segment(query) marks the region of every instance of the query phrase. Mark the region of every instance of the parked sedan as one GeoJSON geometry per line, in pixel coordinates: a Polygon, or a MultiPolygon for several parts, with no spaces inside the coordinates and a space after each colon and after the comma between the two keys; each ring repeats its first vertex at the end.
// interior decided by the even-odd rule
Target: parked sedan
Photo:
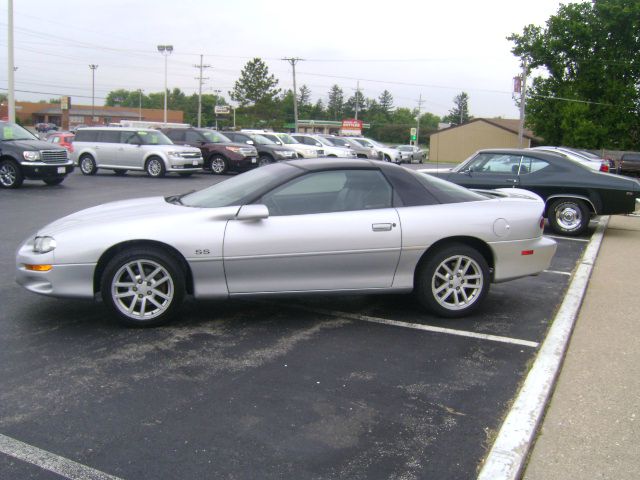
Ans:
{"type": "Polygon", "coordinates": [[[587,229],[590,217],[597,215],[630,213],[636,209],[636,199],[640,198],[640,183],[636,180],[598,172],[577,162],[554,154],[532,149],[497,149],[479,151],[449,172],[440,172],[432,174],[466,187],[488,189],[507,187],[516,187],[532,191],[541,196],[546,202],[545,214],[552,229],[558,233],[568,235],[579,235],[587,229]]]}
{"type": "Polygon", "coordinates": [[[401,145],[396,147],[397,150],[400,151],[401,155],[400,164],[405,162],[410,163],[422,163],[425,156],[425,151],[418,146],[414,145],[401,145]]]}
{"type": "Polygon", "coordinates": [[[336,159],[307,159],[276,163],[241,174],[203,190],[189,194],[120,201],[84,210],[53,222],[26,240],[17,251],[17,281],[30,291],[55,297],[92,298],[99,293],[107,306],[123,324],[137,326],[157,325],[173,317],[186,294],[199,298],[222,299],[232,297],[341,293],[415,292],[422,305],[444,317],[460,317],[478,308],[487,294],[490,282],[499,282],[535,274],[547,268],[557,245],[542,235],[543,200],[529,192],[512,190],[487,196],[389,163],[366,160],[336,159]]]}

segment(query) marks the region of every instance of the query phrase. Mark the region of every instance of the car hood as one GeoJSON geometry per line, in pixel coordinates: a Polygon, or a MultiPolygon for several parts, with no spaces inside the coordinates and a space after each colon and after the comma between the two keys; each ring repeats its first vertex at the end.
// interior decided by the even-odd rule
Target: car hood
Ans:
{"type": "Polygon", "coordinates": [[[165,197],[148,197],[107,203],[79,211],[59,219],[41,228],[37,235],[48,235],[53,236],[71,230],[85,230],[90,231],[98,228],[113,227],[121,227],[125,225],[137,225],[143,222],[148,225],[156,220],[163,224],[171,225],[178,217],[183,218],[187,215],[204,216],[212,220],[219,216],[220,219],[233,217],[237,211],[239,207],[227,207],[207,209],[193,208],[167,202],[165,197]]]}
{"type": "Polygon", "coordinates": [[[5,146],[13,146],[19,149],[24,150],[64,150],[64,148],[42,140],[16,140],[4,141],[3,144],[5,146]]]}

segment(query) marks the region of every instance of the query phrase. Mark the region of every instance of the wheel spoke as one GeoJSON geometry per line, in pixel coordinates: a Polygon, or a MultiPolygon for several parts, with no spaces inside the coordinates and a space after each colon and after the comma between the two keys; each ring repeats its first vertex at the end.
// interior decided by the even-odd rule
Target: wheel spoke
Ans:
{"type": "Polygon", "coordinates": [[[136,292],[129,291],[127,292],[119,293],[114,295],[115,298],[125,298],[137,295],[134,293],[136,292]]]}
{"type": "Polygon", "coordinates": [[[151,290],[154,295],[159,297],[165,300],[170,300],[171,296],[167,295],[164,293],[154,288],[154,289],[151,290]]]}

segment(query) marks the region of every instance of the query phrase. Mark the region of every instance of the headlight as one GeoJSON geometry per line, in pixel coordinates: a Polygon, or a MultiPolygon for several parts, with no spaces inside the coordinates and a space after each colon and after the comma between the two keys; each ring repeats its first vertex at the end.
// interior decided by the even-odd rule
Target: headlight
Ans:
{"type": "Polygon", "coordinates": [[[42,237],[36,237],[34,242],[33,251],[36,253],[47,253],[54,250],[56,247],[56,242],[54,238],[47,236],[42,237]]]}
{"type": "Polygon", "coordinates": [[[28,161],[33,161],[40,160],[41,156],[39,151],[24,151],[23,154],[24,159],[28,161]]]}
{"type": "Polygon", "coordinates": [[[225,146],[225,150],[226,149],[232,152],[237,153],[241,153],[241,151],[243,147],[229,146],[225,146]]]}
{"type": "Polygon", "coordinates": [[[181,157],[181,153],[183,152],[175,151],[171,151],[167,152],[167,155],[173,157],[181,157]]]}

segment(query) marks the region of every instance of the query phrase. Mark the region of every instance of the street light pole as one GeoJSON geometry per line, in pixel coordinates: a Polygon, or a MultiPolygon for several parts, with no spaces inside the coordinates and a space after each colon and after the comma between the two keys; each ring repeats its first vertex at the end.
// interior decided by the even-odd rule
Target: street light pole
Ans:
{"type": "Polygon", "coordinates": [[[8,3],[8,89],[7,96],[8,110],[7,110],[9,122],[15,123],[15,97],[14,74],[15,71],[14,66],[14,59],[13,20],[13,0],[9,0],[8,3]]]}
{"type": "Polygon", "coordinates": [[[167,60],[168,56],[172,53],[173,49],[173,45],[158,45],[157,49],[165,58],[164,93],[164,123],[166,126],[167,120],[167,60]]]}
{"type": "Polygon", "coordinates": [[[298,110],[297,97],[296,76],[296,72],[295,67],[297,62],[305,60],[300,58],[294,57],[286,57],[281,59],[290,63],[292,67],[293,75],[293,93],[294,115],[294,127],[296,134],[298,131],[298,110]]]}
{"type": "Polygon", "coordinates": [[[142,105],[142,97],[143,89],[138,89],[139,97],[139,121],[143,120],[142,119],[142,111],[141,113],[142,105]]]}
{"type": "Polygon", "coordinates": [[[92,115],[91,124],[93,124],[95,115],[95,71],[98,67],[98,65],[96,64],[90,64],[89,67],[91,69],[92,73],[92,115]]]}

